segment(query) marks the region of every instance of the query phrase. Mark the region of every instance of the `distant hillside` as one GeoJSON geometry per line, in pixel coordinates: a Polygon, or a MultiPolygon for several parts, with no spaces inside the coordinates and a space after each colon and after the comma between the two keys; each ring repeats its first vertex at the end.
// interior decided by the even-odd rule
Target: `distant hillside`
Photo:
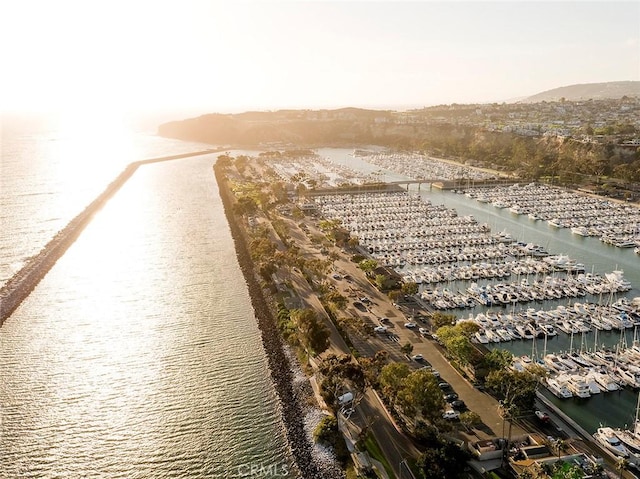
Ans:
{"type": "Polygon", "coordinates": [[[604,99],[617,99],[626,96],[636,96],[640,97],[640,81],[621,81],[614,82],[579,84],[561,87],[542,92],[519,101],[522,103],[533,103],[545,101],[558,101],[563,98],[568,101],[575,101],[591,99],[597,100],[604,99]]]}
{"type": "Polygon", "coordinates": [[[171,122],[160,125],[158,131],[161,136],[191,141],[196,141],[214,144],[253,145],[273,143],[304,145],[340,145],[369,144],[377,139],[383,141],[387,132],[390,136],[393,132],[390,125],[388,132],[383,130],[382,139],[374,135],[376,124],[391,125],[392,111],[381,111],[352,108],[343,108],[335,110],[281,110],[273,112],[248,112],[237,114],[209,114],[194,118],[171,122]]]}

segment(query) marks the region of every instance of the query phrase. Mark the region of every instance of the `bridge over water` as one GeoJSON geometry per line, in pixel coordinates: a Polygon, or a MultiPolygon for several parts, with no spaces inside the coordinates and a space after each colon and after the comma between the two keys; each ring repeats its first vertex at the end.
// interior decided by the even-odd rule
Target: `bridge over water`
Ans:
{"type": "Polygon", "coordinates": [[[418,185],[418,191],[421,191],[423,185],[428,185],[429,190],[436,188],[442,190],[448,190],[463,189],[473,187],[488,187],[502,185],[515,184],[517,179],[504,177],[502,178],[487,180],[477,180],[473,181],[465,179],[446,180],[440,179],[412,179],[380,182],[378,183],[368,183],[360,185],[347,185],[330,188],[319,188],[305,191],[305,196],[318,196],[328,194],[358,194],[374,192],[408,191],[410,185],[418,185]]]}

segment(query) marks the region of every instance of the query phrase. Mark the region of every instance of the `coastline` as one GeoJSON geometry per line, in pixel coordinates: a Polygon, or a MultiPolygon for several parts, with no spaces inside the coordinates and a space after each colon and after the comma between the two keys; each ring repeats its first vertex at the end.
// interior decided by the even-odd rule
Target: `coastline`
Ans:
{"type": "Polygon", "coordinates": [[[272,312],[268,306],[267,300],[256,276],[243,229],[235,220],[232,209],[233,199],[226,179],[216,163],[213,167],[215,178],[235,247],[237,259],[246,282],[251,302],[261,334],[263,343],[267,356],[270,374],[279,398],[287,438],[298,476],[307,479],[327,479],[327,474],[315,461],[312,452],[313,447],[308,438],[304,422],[305,412],[303,407],[304,399],[301,395],[307,395],[302,388],[296,388],[293,368],[289,358],[285,351],[285,347],[272,312]]]}

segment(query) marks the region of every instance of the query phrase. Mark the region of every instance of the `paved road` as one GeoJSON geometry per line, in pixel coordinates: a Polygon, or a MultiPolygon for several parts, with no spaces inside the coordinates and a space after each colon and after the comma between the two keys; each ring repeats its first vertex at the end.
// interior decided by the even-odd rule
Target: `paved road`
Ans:
{"type": "MultiPolygon", "coordinates": [[[[341,279],[328,278],[344,296],[350,300],[346,313],[361,316],[376,325],[381,317],[389,318],[389,331],[393,332],[394,341],[384,334],[371,337],[352,335],[351,339],[360,354],[370,356],[381,350],[388,351],[392,360],[406,362],[416,369],[426,364],[412,361],[400,352],[400,345],[409,342],[413,345],[414,354],[421,353],[427,362],[440,372],[442,378],[450,384],[469,409],[479,414],[485,426],[475,431],[476,437],[470,436],[470,440],[506,435],[509,425],[498,415],[498,403],[494,398],[473,388],[446,360],[439,345],[433,340],[422,337],[417,330],[407,329],[404,325],[408,320],[404,313],[370,283],[357,265],[350,261],[350,254],[332,246],[330,250],[339,258],[333,262],[335,271],[341,279]],[[369,298],[370,304],[359,301],[363,297],[369,298]],[[353,306],[356,301],[359,307],[353,306]],[[367,309],[362,309],[363,303],[367,309]]],[[[397,431],[377,395],[368,390],[356,409],[356,414],[351,418],[362,427],[367,425],[385,454],[397,477],[401,477],[402,460],[419,455],[419,451],[409,438],[397,431]]],[[[301,273],[294,271],[291,275],[294,286],[308,306],[316,309],[325,320],[331,332],[331,353],[351,353],[347,345],[325,313],[320,302],[301,273]]],[[[309,236],[301,230],[293,220],[288,220],[291,238],[307,257],[327,259],[327,255],[322,254],[319,247],[310,241],[310,237],[323,235],[310,221],[305,221],[309,232],[309,236]]],[[[517,424],[512,424],[511,435],[516,436],[526,432],[517,424]]],[[[404,476],[409,477],[405,470],[404,476]]]]}

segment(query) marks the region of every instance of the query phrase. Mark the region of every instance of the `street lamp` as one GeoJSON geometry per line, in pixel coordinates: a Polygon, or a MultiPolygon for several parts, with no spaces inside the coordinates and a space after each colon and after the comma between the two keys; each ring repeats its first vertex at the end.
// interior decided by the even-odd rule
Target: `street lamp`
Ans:
{"type": "Polygon", "coordinates": [[[403,464],[406,469],[408,473],[408,478],[412,479],[416,479],[412,471],[407,463],[407,458],[404,458],[400,461],[399,466],[399,471],[400,475],[399,475],[398,479],[402,479],[404,477],[403,470],[403,464]]]}

